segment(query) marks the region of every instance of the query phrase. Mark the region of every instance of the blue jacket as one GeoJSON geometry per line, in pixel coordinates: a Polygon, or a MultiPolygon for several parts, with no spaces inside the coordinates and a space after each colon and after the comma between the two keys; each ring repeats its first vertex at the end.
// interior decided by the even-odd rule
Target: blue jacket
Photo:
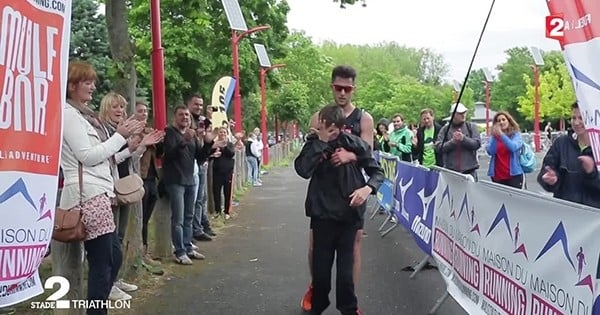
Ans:
{"type": "MultiPolygon", "coordinates": [[[[511,152],[510,161],[510,175],[515,176],[520,175],[524,173],[522,168],[520,164],[520,156],[523,145],[521,134],[517,132],[510,137],[505,134],[501,135],[501,139],[506,148],[511,152]]],[[[488,176],[493,178],[495,170],[495,165],[497,146],[497,140],[495,136],[491,136],[490,140],[486,149],[491,158],[488,171],[488,176]]]]}

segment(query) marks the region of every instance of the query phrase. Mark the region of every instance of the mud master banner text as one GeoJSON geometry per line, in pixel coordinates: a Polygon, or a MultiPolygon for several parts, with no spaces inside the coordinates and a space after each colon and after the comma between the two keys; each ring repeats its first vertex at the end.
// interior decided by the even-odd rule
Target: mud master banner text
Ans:
{"type": "Polygon", "coordinates": [[[38,274],[38,268],[42,261],[52,235],[62,133],[62,105],[65,101],[69,48],[71,8],[71,0],[0,0],[0,219],[0,308],[26,300],[43,292],[43,287],[38,274]]]}

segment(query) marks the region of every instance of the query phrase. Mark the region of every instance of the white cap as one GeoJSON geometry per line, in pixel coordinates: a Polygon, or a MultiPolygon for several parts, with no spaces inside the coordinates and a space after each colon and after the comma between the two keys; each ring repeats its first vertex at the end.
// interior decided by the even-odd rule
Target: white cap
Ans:
{"type": "Polygon", "coordinates": [[[454,104],[451,106],[450,113],[452,114],[456,107],[456,112],[460,114],[464,113],[468,111],[468,108],[463,105],[462,103],[457,103],[459,104],[454,104]]]}

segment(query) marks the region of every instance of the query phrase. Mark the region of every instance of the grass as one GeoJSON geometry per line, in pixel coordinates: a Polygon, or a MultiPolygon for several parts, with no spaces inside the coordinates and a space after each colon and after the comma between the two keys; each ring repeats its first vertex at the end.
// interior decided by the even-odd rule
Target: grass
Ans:
{"type": "MultiPolygon", "coordinates": [[[[132,306],[145,300],[153,298],[157,290],[167,281],[175,275],[181,275],[185,270],[170,262],[165,262],[159,266],[163,270],[164,274],[160,276],[154,275],[141,266],[137,271],[137,275],[132,282],[142,289],[135,292],[132,306]]],[[[12,308],[0,309],[0,315],[6,314],[45,315],[50,315],[54,314],[53,310],[34,310],[30,308],[31,302],[38,302],[45,301],[48,296],[55,292],[54,290],[45,290],[44,293],[31,299],[13,306],[12,308]],[[17,312],[13,313],[10,312],[13,308],[17,312]]],[[[288,167],[297,154],[294,150],[286,157],[277,162],[262,166],[263,170],[268,171],[278,167],[288,167]]],[[[42,263],[39,269],[40,277],[43,281],[52,275],[52,265],[51,258],[47,257],[42,263]]],[[[211,225],[216,232],[226,227],[227,223],[222,216],[211,219],[211,225]]],[[[245,183],[242,188],[234,192],[233,199],[239,201],[243,197],[250,187],[245,183]]],[[[154,221],[152,218],[149,223],[148,232],[149,243],[152,243],[156,238],[154,225],[154,221]]],[[[87,264],[84,264],[83,279],[83,283],[84,291],[81,296],[85,296],[87,277],[87,264]]],[[[116,314],[118,315],[131,313],[131,310],[111,310],[109,314],[116,314]]],[[[232,216],[236,216],[235,211],[233,211],[232,216]]]]}

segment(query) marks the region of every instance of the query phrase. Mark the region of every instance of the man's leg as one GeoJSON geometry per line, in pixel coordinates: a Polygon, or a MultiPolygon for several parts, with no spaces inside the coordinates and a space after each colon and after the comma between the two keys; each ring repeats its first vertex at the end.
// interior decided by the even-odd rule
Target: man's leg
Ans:
{"type": "Polygon", "coordinates": [[[172,242],[175,249],[175,256],[178,258],[185,256],[186,252],[183,237],[184,211],[184,186],[172,184],[166,186],[169,197],[170,206],[172,214],[171,217],[171,232],[172,242]]]}
{"type": "Polygon", "coordinates": [[[361,266],[361,246],[363,233],[363,229],[362,224],[360,228],[360,229],[356,231],[355,236],[354,247],[353,251],[354,255],[353,274],[353,280],[355,288],[355,290],[357,286],[359,281],[361,266]]]}
{"type": "Polygon", "coordinates": [[[201,223],[204,232],[210,236],[214,236],[216,235],[212,230],[208,216],[207,209],[207,196],[208,192],[207,187],[207,165],[201,165],[199,175],[200,185],[202,190],[202,194],[200,200],[202,206],[201,223]]]}
{"type": "Polygon", "coordinates": [[[200,175],[199,173],[194,176],[194,181],[195,185],[194,187],[196,192],[194,200],[193,220],[192,222],[193,234],[194,238],[198,237],[204,233],[203,228],[201,224],[202,206],[201,202],[202,194],[203,193],[202,188],[200,184],[200,175]]]}
{"type": "Polygon", "coordinates": [[[193,252],[192,247],[193,223],[195,216],[195,210],[194,206],[196,198],[197,190],[197,185],[191,185],[189,186],[184,186],[183,203],[183,233],[182,233],[185,250],[189,257],[194,258],[189,254],[193,252]]]}
{"type": "Polygon", "coordinates": [[[353,224],[339,224],[338,229],[340,230],[336,241],[336,305],[338,310],[344,315],[357,315],[357,298],[355,292],[355,284],[353,280],[354,267],[353,269],[356,243],[356,236],[360,235],[357,231],[357,226],[353,224]]]}
{"type": "Polygon", "coordinates": [[[313,294],[311,314],[320,314],[329,306],[330,302],[328,296],[331,289],[331,273],[335,252],[335,245],[337,237],[337,228],[335,222],[324,220],[315,220],[311,222],[313,234],[313,253],[312,257],[313,285],[313,294]]]}

